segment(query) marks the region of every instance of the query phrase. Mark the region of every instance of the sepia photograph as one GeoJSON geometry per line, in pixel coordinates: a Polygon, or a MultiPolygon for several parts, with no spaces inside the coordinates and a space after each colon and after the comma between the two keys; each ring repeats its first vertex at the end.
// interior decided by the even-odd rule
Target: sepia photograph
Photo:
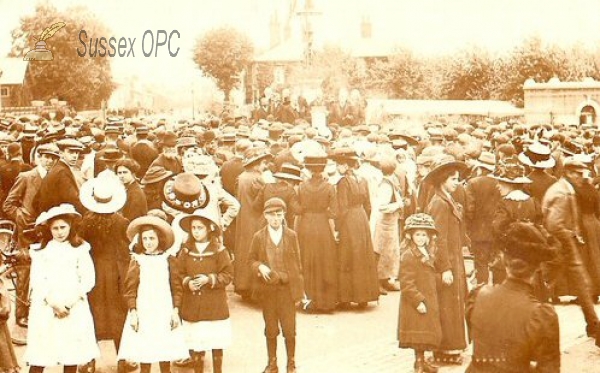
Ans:
{"type": "Polygon", "coordinates": [[[553,373],[600,372],[600,39],[599,0],[169,0],[0,0],[0,373],[553,373]]]}

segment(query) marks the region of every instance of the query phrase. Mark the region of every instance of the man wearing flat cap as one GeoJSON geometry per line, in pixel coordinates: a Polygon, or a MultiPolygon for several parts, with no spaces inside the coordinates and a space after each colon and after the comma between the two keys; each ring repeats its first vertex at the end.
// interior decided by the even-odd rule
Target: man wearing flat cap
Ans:
{"type": "Polygon", "coordinates": [[[558,316],[551,305],[537,300],[533,293],[533,282],[541,263],[552,259],[555,255],[542,231],[532,223],[516,222],[509,226],[504,237],[502,247],[508,279],[499,286],[483,285],[473,290],[466,300],[466,319],[473,345],[473,359],[465,372],[469,373],[486,373],[533,372],[556,373],[560,372],[560,348],[558,316]]]}
{"type": "Polygon", "coordinates": [[[591,157],[583,155],[575,155],[564,159],[564,175],[547,190],[542,202],[542,208],[544,227],[560,242],[560,255],[551,262],[547,263],[548,281],[550,285],[554,285],[559,275],[564,272],[575,293],[587,324],[586,330],[588,335],[596,340],[596,346],[600,347],[600,320],[594,308],[593,292],[591,279],[582,259],[582,253],[590,249],[586,246],[595,244],[587,232],[582,220],[583,214],[582,208],[587,208],[586,204],[580,204],[581,199],[596,193],[591,183],[591,157]]]}
{"type": "Polygon", "coordinates": [[[82,214],[86,211],[79,199],[79,194],[80,184],[75,173],[79,172],[76,168],[79,157],[84,148],[83,144],[76,140],[72,139],[65,139],[57,142],[60,153],[60,158],[43,179],[38,193],[35,198],[34,205],[37,214],[48,210],[52,207],[65,203],[71,204],[82,214]]]}
{"type": "MultiPolygon", "coordinates": [[[[29,246],[35,239],[25,232],[34,224],[37,217],[33,205],[33,201],[39,190],[43,179],[59,158],[59,151],[55,144],[44,144],[37,147],[34,155],[36,159],[36,168],[19,174],[3,204],[3,212],[16,224],[17,236],[17,243],[20,255],[16,267],[17,280],[16,287],[17,295],[20,300],[28,300],[30,267],[29,254],[29,246]]],[[[27,326],[29,307],[27,301],[23,302],[16,302],[15,306],[16,323],[23,327],[27,326]]]]}

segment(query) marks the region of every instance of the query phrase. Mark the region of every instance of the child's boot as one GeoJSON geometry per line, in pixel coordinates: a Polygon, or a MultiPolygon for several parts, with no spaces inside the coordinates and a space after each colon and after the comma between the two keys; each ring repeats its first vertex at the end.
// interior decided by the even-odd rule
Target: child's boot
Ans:
{"type": "Polygon", "coordinates": [[[278,373],[277,358],[277,338],[267,338],[267,345],[268,359],[268,364],[263,373],[278,373]]]}
{"type": "Polygon", "coordinates": [[[194,352],[192,356],[193,361],[194,363],[193,368],[194,366],[194,373],[203,373],[204,371],[204,360],[205,352],[203,351],[201,352],[194,352]]]}
{"type": "Polygon", "coordinates": [[[285,340],[287,356],[287,373],[296,373],[295,358],[295,338],[286,338],[285,340]]]}
{"type": "Polygon", "coordinates": [[[213,373],[222,373],[223,352],[223,350],[219,349],[214,349],[216,350],[212,350],[213,368],[213,373]]]}

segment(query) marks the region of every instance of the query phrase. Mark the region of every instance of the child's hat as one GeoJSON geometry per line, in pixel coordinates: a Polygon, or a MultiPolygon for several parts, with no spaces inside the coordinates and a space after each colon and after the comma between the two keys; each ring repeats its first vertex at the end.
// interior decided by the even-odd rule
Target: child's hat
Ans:
{"type": "Polygon", "coordinates": [[[405,231],[420,229],[427,230],[431,230],[437,232],[433,218],[429,215],[424,213],[419,213],[409,216],[405,221],[405,231]]]}

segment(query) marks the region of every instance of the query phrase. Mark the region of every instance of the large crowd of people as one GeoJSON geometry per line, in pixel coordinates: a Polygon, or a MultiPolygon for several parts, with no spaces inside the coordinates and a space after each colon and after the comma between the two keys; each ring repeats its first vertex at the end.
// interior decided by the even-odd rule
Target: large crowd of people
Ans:
{"type": "MultiPolygon", "coordinates": [[[[474,346],[468,372],[560,371],[558,320],[553,307],[565,295],[576,296],[587,324],[586,332],[600,347],[600,322],[594,308],[600,294],[600,198],[600,137],[595,127],[524,123],[519,119],[508,120],[439,118],[418,123],[362,123],[361,115],[340,103],[330,110],[329,124],[314,126],[284,100],[276,116],[267,97],[249,117],[225,114],[194,120],[153,117],[92,119],[77,115],[54,118],[44,115],[3,116],[0,120],[0,214],[14,229],[0,229],[4,260],[13,267],[16,285],[15,322],[27,330],[25,361],[33,373],[61,364],[66,372],[93,372],[100,340],[114,340],[120,373],[138,368],[145,373],[157,362],[162,373],[169,372],[171,362],[203,373],[206,352],[211,351],[213,372],[222,372],[224,352],[231,344],[233,334],[228,304],[228,286],[246,302],[257,302],[263,311],[268,361],[264,373],[277,373],[277,336],[282,332],[287,353],[287,373],[296,372],[296,311],[321,314],[377,306],[376,300],[392,291],[401,291],[398,327],[399,347],[415,349],[415,372],[436,372],[439,365],[462,364],[470,341],[474,346]],[[466,271],[465,256],[472,255],[475,271],[466,271]]],[[[7,327],[9,305],[4,284],[0,289],[0,373],[19,371],[7,327]]]]}

